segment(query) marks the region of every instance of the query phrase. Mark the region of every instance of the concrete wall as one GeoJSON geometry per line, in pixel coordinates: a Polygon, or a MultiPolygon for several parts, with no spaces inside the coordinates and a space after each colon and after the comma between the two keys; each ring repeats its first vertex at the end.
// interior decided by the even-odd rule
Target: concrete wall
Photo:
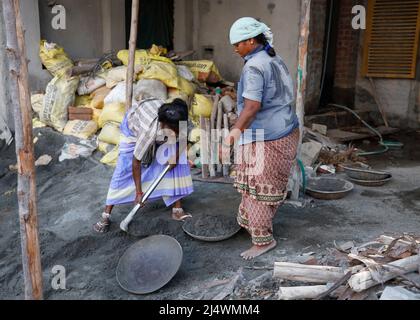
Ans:
{"type": "Polygon", "coordinates": [[[196,58],[207,58],[215,61],[222,74],[227,80],[238,81],[243,64],[243,60],[235,54],[229,42],[228,34],[232,23],[237,19],[244,16],[250,16],[260,19],[272,28],[274,35],[274,46],[278,53],[285,61],[295,80],[297,67],[297,51],[299,31],[299,21],[300,1],[294,0],[264,0],[260,1],[246,0],[175,0],[175,45],[177,49],[196,49],[196,58]],[[206,46],[213,49],[213,56],[203,50],[206,46]],[[183,15],[187,20],[182,20],[183,15]],[[187,34],[182,34],[185,29],[187,34]]]}
{"type": "Polygon", "coordinates": [[[43,69],[39,56],[39,39],[45,39],[50,42],[55,42],[62,46],[72,59],[100,57],[103,53],[113,50],[117,51],[126,47],[125,40],[125,0],[63,0],[58,3],[66,8],[66,30],[54,30],[50,24],[54,16],[46,0],[26,0],[21,2],[23,19],[26,30],[27,55],[29,60],[30,83],[32,91],[43,90],[51,77],[47,70],[43,69]]]}

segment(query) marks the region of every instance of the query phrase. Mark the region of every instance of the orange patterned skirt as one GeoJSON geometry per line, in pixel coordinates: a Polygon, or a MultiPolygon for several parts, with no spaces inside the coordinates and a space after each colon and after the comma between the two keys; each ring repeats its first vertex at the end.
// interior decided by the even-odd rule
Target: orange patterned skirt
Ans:
{"type": "Polygon", "coordinates": [[[295,161],[299,137],[299,129],[295,129],[292,133],[285,137],[274,141],[258,142],[244,145],[239,147],[239,163],[237,166],[237,174],[234,186],[242,195],[242,201],[240,205],[237,219],[239,224],[246,229],[251,234],[253,244],[262,246],[270,243],[274,240],[273,235],[273,228],[272,221],[277,210],[281,204],[285,201],[287,194],[286,190],[291,169],[295,161]]]}

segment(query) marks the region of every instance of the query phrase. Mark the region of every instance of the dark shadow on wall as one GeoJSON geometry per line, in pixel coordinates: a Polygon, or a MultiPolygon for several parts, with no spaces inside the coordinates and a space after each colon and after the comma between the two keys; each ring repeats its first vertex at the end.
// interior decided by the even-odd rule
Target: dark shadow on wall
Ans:
{"type": "MultiPolygon", "coordinates": [[[[173,50],[174,26],[174,0],[140,0],[139,15],[139,21],[137,41],[137,48],[144,49],[150,48],[154,44],[163,46],[169,50],[173,50]]],[[[129,41],[131,22],[131,12],[132,0],[126,0],[126,40],[127,46],[129,41]]]]}

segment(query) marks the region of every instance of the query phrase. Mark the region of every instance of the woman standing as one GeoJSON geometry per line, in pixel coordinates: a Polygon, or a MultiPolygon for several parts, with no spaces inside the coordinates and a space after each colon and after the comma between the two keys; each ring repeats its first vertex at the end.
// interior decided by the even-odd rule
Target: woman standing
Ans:
{"type": "Polygon", "coordinates": [[[277,210],[286,198],[287,193],[286,189],[291,169],[295,160],[299,138],[299,122],[292,105],[294,98],[293,82],[285,64],[272,47],[272,33],[266,25],[253,18],[246,17],[238,20],[232,25],[230,32],[230,41],[236,52],[243,58],[245,62],[238,88],[238,107],[239,119],[224,142],[229,146],[237,141],[239,145],[239,153],[241,160],[237,167],[237,174],[235,186],[242,195],[242,201],[240,205],[237,219],[239,224],[249,232],[252,238],[252,247],[241,254],[244,259],[252,259],[277,246],[273,234],[273,228],[272,221],[277,210]],[[257,162],[251,163],[250,158],[255,158],[257,162]]]}

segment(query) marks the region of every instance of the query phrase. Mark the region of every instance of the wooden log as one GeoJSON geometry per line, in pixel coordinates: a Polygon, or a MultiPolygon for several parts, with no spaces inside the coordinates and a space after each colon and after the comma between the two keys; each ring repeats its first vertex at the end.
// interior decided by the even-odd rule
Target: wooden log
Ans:
{"type": "Polygon", "coordinates": [[[216,130],[216,121],[218,110],[218,106],[220,99],[220,95],[216,94],[214,97],[212,111],[210,119],[210,126],[211,130],[210,135],[210,140],[211,148],[210,155],[209,170],[211,178],[216,176],[214,165],[217,161],[216,160],[218,157],[218,153],[216,139],[215,137],[216,133],[215,128],[216,130]]]}
{"type": "Polygon", "coordinates": [[[21,17],[19,0],[2,0],[6,37],[6,50],[8,57],[8,64],[10,73],[11,101],[14,111],[15,129],[16,153],[18,164],[18,184],[17,189],[20,227],[23,273],[25,288],[25,300],[39,300],[43,298],[42,287],[42,274],[38,233],[38,226],[36,196],[36,187],[32,130],[30,94],[28,80],[28,68],[26,54],[24,31],[21,17]]]}
{"type": "MultiPolygon", "coordinates": [[[[420,264],[420,255],[416,255],[387,264],[382,266],[385,271],[381,274],[383,283],[401,275],[408,273],[413,272],[417,270],[420,264]]],[[[374,280],[370,271],[361,271],[350,278],[348,282],[351,288],[356,292],[360,292],[376,285],[380,283],[374,280]]]]}
{"type": "MultiPolygon", "coordinates": [[[[223,166],[223,176],[225,177],[229,176],[230,160],[230,152],[224,156],[222,160],[223,166]]],[[[224,126],[222,139],[225,140],[226,138],[229,134],[229,126],[228,117],[226,113],[223,116],[223,122],[224,126]]]]}
{"type": "Polygon", "coordinates": [[[295,263],[281,262],[275,262],[274,269],[273,277],[278,278],[289,280],[306,282],[311,283],[318,283],[323,284],[335,282],[339,280],[344,276],[346,272],[343,268],[328,266],[322,266],[304,265],[295,263]]]}
{"type": "Polygon", "coordinates": [[[217,122],[216,126],[215,139],[215,148],[217,152],[215,159],[217,163],[217,171],[218,173],[222,173],[222,165],[219,160],[218,157],[218,150],[221,144],[221,135],[223,116],[223,106],[221,102],[219,102],[218,105],[217,122]]]}
{"type": "MultiPolygon", "coordinates": [[[[209,156],[211,156],[211,152],[212,144],[211,146],[212,136],[213,130],[211,130],[210,119],[206,118],[204,118],[205,124],[205,129],[207,133],[206,147],[206,151],[209,156]]],[[[210,157],[208,163],[209,173],[210,177],[215,177],[215,172],[214,165],[212,164],[212,160],[210,157]]]]}
{"type": "Polygon", "coordinates": [[[138,27],[139,2],[139,0],[132,0],[132,8],[131,23],[129,45],[129,55],[127,71],[126,82],[126,110],[131,109],[132,101],[133,89],[134,71],[135,55],[138,27]]]}
{"type": "MultiPolygon", "coordinates": [[[[300,133],[299,144],[297,154],[297,159],[300,159],[300,147],[302,143],[303,135],[304,113],[304,104],[306,92],[307,74],[307,65],[308,59],[307,57],[309,41],[310,22],[311,12],[311,0],[301,0],[300,19],[300,30],[298,50],[298,61],[297,84],[296,109],[296,113],[298,117],[300,125],[299,129],[300,133]]],[[[300,182],[298,171],[299,171],[297,164],[292,167],[292,172],[290,180],[291,198],[292,200],[296,200],[299,198],[300,182]]]]}
{"type": "Polygon", "coordinates": [[[200,117],[200,128],[201,132],[200,139],[200,156],[202,168],[202,178],[206,180],[209,176],[209,166],[208,141],[209,137],[207,132],[206,127],[205,117],[201,116],[200,117]]]}
{"type": "Polygon", "coordinates": [[[280,287],[277,294],[279,300],[288,300],[309,299],[314,299],[324,293],[328,291],[331,286],[329,285],[316,285],[314,286],[306,286],[284,287],[280,287]]]}

